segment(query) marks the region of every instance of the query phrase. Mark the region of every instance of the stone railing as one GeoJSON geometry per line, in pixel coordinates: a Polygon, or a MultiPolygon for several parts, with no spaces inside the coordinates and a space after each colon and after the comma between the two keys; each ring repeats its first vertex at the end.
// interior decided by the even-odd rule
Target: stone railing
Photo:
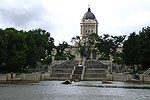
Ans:
{"type": "Polygon", "coordinates": [[[144,76],[150,76],[150,68],[144,72],[143,75],[144,76]]]}
{"type": "Polygon", "coordinates": [[[110,61],[108,60],[100,60],[101,63],[105,65],[110,65],[110,61]]]}
{"type": "Polygon", "coordinates": [[[25,74],[21,74],[21,75],[14,77],[16,76],[13,77],[12,78],[10,73],[6,74],[1,74],[0,77],[0,81],[20,81],[18,80],[23,81],[36,81],[49,80],[50,78],[50,72],[43,73],[39,72],[35,73],[25,74]]]}
{"type": "Polygon", "coordinates": [[[84,78],[85,68],[85,66],[83,66],[82,75],[81,76],[81,80],[85,79],[84,78]]]}
{"type": "Polygon", "coordinates": [[[64,63],[68,60],[61,60],[57,61],[53,62],[55,63],[51,63],[53,64],[49,66],[49,69],[54,67],[55,65],[59,65],[64,63]]]}
{"type": "Polygon", "coordinates": [[[83,66],[81,65],[77,65],[79,66],[74,66],[74,70],[72,72],[71,80],[76,81],[81,81],[82,74],[83,72],[83,66]]]}
{"type": "Polygon", "coordinates": [[[11,74],[0,74],[0,81],[6,81],[11,79],[11,74]]]}
{"type": "Polygon", "coordinates": [[[74,73],[76,66],[74,66],[74,70],[73,68],[72,72],[70,76],[70,80],[72,80],[72,77],[74,73]]]}

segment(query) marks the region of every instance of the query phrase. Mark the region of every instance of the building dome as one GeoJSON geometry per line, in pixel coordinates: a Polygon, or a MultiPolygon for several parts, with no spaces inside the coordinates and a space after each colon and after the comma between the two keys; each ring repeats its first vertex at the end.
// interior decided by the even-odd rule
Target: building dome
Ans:
{"type": "Polygon", "coordinates": [[[88,8],[88,11],[84,14],[83,19],[87,19],[85,20],[89,19],[93,19],[94,20],[95,19],[95,15],[92,13],[90,8],[88,8]]]}

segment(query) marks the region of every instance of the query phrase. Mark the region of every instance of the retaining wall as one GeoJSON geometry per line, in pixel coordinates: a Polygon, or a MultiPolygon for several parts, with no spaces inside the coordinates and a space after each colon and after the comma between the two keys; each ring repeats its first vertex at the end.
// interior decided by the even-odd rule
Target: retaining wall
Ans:
{"type": "Polygon", "coordinates": [[[41,73],[35,73],[31,74],[25,74],[21,75],[23,80],[32,81],[40,81],[41,79],[41,73]]]}
{"type": "Polygon", "coordinates": [[[11,79],[11,74],[0,74],[0,81],[6,81],[11,79]]]}
{"type": "Polygon", "coordinates": [[[150,82],[150,76],[144,76],[143,79],[144,82],[150,82]]]}
{"type": "Polygon", "coordinates": [[[0,81],[6,81],[8,76],[6,75],[8,74],[1,74],[0,77],[0,81]]]}
{"type": "Polygon", "coordinates": [[[43,74],[42,75],[42,80],[49,80],[50,78],[50,73],[48,72],[43,74]]]}
{"type": "Polygon", "coordinates": [[[111,74],[107,74],[107,80],[118,81],[125,81],[130,80],[131,76],[130,74],[126,73],[113,73],[111,74]]]}

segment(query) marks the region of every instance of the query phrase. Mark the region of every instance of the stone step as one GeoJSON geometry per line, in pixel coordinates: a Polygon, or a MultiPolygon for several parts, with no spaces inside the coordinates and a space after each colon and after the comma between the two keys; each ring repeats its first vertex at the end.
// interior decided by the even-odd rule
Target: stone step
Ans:
{"type": "Polygon", "coordinates": [[[86,68],[85,73],[105,73],[106,70],[104,69],[87,69],[86,68]]]}
{"type": "Polygon", "coordinates": [[[106,77],[106,74],[104,73],[99,74],[95,73],[86,74],[85,72],[84,77],[90,77],[91,79],[91,77],[95,78],[100,77],[106,77]]]}
{"type": "Polygon", "coordinates": [[[70,77],[71,74],[69,73],[70,74],[66,73],[62,73],[58,74],[59,73],[55,74],[52,74],[51,78],[52,77],[70,77]]]}
{"type": "Polygon", "coordinates": [[[82,74],[82,70],[80,71],[76,71],[75,69],[74,74],[82,74]]]}
{"type": "Polygon", "coordinates": [[[63,68],[71,68],[69,69],[75,68],[73,67],[77,65],[67,66],[69,65],[64,65],[63,68]]]}
{"type": "Polygon", "coordinates": [[[65,81],[66,79],[70,79],[70,77],[50,77],[50,80],[61,80],[65,81]]]}
{"type": "Polygon", "coordinates": [[[83,81],[99,81],[106,80],[106,78],[84,78],[83,81]]]}
{"type": "Polygon", "coordinates": [[[52,70],[52,73],[72,73],[72,69],[63,69],[65,70],[61,69],[62,70],[57,69],[59,70],[52,70]]]}
{"type": "Polygon", "coordinates": [[[91,67],[86,66],[87,69],[108,69],[105,67],[98,67],[100,66],[96,67],[89,66],[91,67]]]}
{"type": "Polygon", "coordinates": [[[83,67],[81,67],[77,66],[76,68],[75,66],[75,70],[83,70],[83,67]]]}
{"type": "Polygon", "coordinates": [[[78,65],[78,63],[74,63],[70,62],[69,64],[66,64],[66,66],[71,66],[78,65]]]}
{"type": "MultiPolygon", "coordinates": [[[[76,66],[76,68],[73,75],[80,75],[80,78],[82,73],[83,67],[78,66],[79,61],[75,60],[69,60],[52,68],[52,71],[51,80],[63,80],[70,79],[70,75],[72,74],[72,70],[74,69],[74,66],[76,66]]],[[[85,68],[84,76],[84,80],[90,80],[88,81],[92,80],[90,81],[94,80],[92,81],[102,80],[106,78],[106,74],[105,73],[107,69],[107,67],[98,61],[86,61],[85,64],[86,70],[85,68]]]]}

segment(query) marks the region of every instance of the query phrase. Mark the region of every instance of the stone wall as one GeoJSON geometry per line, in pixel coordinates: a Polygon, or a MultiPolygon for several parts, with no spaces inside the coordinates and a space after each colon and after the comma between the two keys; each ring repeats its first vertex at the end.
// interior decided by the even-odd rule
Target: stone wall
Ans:
{"type": "Polygon", "coordinates": [[[111,74],[107,74],[107,80],[116,81],[126,81],[130,80],[131,76],[130,74],[126,73],[113,73],[111,74]]]}
{"type": "Polygon", "coordinates": [[[5,81],[14,80],[18,80],[31,81],[35,81],[48,80],[50,79],[51,72],[47,72],[43,73],[39,73],[25,74],[21,74],[21,75],[16,77],[15,73],[14,75],[13,73],[13,77],[11,80],[11,74],[0,74],[0,81],[5,81]]]}
{"type": "Polygon", "coordinates": [[[31,74],[26,74],[22,75],[23,77],[22,78],[23,80],[32,81],[40,81],[41,79],[41,73],[35,73],[31,74]]]}
{"type": "Polygon", "coordinates": [[[113,79],[113,75],[111,74],[107,74],[107,80],[112,81],[113,79]]]}
{"type": "Polygon", "coordinates": [[[49,80],[50,78],[51,73],[50,72],[46,72],[44,73],[40,73],[26,74],[22,74],[21,77],[22,80],[37,81],[45,80],[49,80]]]}
{"type": "Polygon", "coordinates": [[[0,74],[0,81],[6,81],[11,79],[11,74],[0,74]]]}
{"type": "Polygon", "coordinates": [[[113,76],[113,80],[116,81],[125,81],[129,80],[128,75],[129,74],[119,73],[114,73],[113,76]]]}
{"type": "Polygon", "coordinates": [[[42,80],[49,80],[50,78],[50,74],[51,76],[50,72],[45,72],[47,73],[42,74],[42,80]]]}
{"type": "Polygon", "coordinates": [[[143,81],[146,82],[150,82],[150,76],[145,76],[144,78],[143,76],[143,81]]]}
{"type": "Polygon", "coordinates": [[[0,81],[4,81],[7,80],[7,74],[1,74],[0,77],[0,81]]]}

